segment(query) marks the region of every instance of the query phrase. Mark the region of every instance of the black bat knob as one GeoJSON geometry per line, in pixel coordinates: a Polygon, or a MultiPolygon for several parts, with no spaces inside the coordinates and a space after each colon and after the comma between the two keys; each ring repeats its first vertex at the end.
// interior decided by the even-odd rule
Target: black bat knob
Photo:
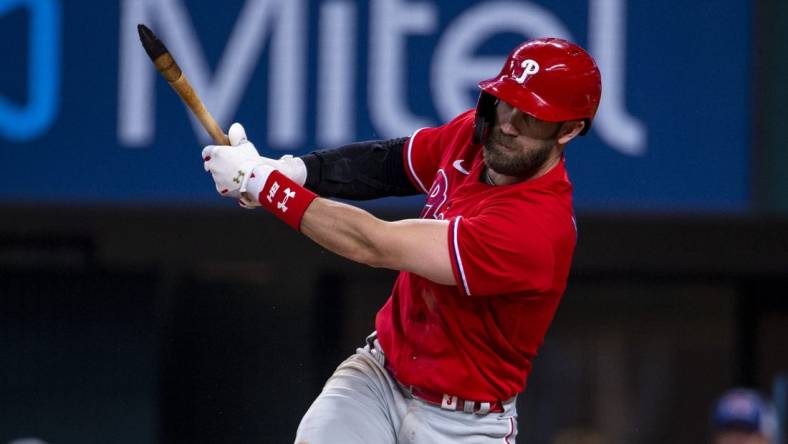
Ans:
{"type": "Polygon", "coordinates": [[[138,31],[141,42],[144,48],[152,61],[154,61],[162,55],[169,52],[165,46],[161,41],[148,27],[143,24],[138,24],[138,31]]]}

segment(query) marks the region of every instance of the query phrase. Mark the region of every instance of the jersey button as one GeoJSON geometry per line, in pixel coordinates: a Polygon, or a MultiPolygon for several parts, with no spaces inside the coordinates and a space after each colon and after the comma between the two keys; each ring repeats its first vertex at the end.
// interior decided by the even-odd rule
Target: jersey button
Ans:
{"type": "Polygon", "coordinates": [[[417,355],[416,354],[412,354],[411,356],[412,360],[416,360],[417,359],[417,355]]]}

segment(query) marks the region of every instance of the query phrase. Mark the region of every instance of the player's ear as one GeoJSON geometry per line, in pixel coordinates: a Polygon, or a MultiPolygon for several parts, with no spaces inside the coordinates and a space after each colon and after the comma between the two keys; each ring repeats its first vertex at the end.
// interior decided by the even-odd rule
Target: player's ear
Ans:
{"type": "Polygon", "coordinates": [[[582,132],[586,124],[583,120],[574,120],[570,121],[562,122],[562,126],[559,131],[558,144],[564,145],[569,142],[582,132]]]}

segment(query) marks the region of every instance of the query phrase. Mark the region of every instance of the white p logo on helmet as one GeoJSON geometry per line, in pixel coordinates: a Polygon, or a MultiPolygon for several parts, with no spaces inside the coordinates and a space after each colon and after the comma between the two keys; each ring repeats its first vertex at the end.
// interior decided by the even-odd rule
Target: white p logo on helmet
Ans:
{"type": "Polygon", "coordinates": [[[535,60],[527,59],[521,62],[520,67],[524,69],[520,76],[514,76],[513,78],[517,83],[522,84],[524,83],[528,76],[533,75],[539,72],[540,66],[535,60]]]}

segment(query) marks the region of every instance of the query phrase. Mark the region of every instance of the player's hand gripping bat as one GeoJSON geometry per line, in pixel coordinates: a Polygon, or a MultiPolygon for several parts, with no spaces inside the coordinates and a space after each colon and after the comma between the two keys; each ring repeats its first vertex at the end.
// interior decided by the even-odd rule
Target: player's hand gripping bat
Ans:
{"type": "Polygon", "coordinates": [[[158,70],[194,114],[212,138],[217,145],[231,145],[228,138],[208,111],[199,97],[168,50],[158,37],[145,25],[139,23],[138,28],[140,39],[144,48],[158,70]]]}

